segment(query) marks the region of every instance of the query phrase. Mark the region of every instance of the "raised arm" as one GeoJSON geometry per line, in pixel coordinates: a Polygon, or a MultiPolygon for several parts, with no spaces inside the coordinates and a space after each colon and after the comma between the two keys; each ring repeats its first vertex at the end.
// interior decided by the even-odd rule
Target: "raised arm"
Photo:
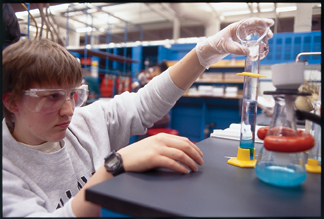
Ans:
{"type": "MultiPolygon", "coordinates": [[[[170,74],[171,78],[176,85],[180,88],[184,90],[188,89],[201,74],[213,64],[216,63],[225,57],[230,54],[241,55],[245,55],[248,51],[246,47],[241,45],[238,40],[236,36],[236,31],[238,27],[244,20],[231,24],[216,34],[197,44],[197,46],[193,49],[182,59],[170,68],[170,74]]],[[[272,26],[275,22],[271,19],[251,18],[251,24],[266,21],[268,26],[272,26]]],[[[270,29],[266,38],[271,38],[273,34],[270,29]]]]}

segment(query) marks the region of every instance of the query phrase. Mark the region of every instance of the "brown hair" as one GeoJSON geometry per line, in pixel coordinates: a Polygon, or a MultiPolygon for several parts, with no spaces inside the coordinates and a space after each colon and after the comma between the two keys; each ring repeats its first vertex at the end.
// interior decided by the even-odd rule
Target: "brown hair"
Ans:
{"type": "MultiPolygon", "coordinates": [[[[29,89],[32,84],[35,83],[41,85],[69,85],[76,86],[82,83],[83,73],[80,65],[76,58],[72,55],[62,46],[47,39],[42,39],[32,40],[24,39],[7,47],[7,48],[3,50],[2,59],[2,94],[12,93],[9,103],[10,105],[13,100],[22,98],[23,91],[29,89]]],[[[9,126],[10,118],[13,114],[5,107],[3,107],[4,115],[9,126]]]]}

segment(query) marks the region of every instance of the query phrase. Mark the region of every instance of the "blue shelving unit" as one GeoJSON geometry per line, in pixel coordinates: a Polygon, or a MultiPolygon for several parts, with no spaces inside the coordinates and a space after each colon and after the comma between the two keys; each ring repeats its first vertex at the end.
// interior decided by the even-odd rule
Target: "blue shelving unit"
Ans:
{"type": "MultiPolygon", "coordinates": [[[[313,31],[315,32],[291,33],[280,33],[274,34],[273,38],[269,39],[269,52],[267,56],[259,63],[269,65],[290,62],[294,62],[298,54],[302,52],[321,52],[321,31],[313,31]]],[[[310,64],[321,64],[321,56],[307,56],[300,59],[306,61],[310,64]]]]}
{"type": "MultiPolygon", "coordinates": [[[[262,65],[269,65],[287,62],[294,62],[297,55],[302,52],[321,52],[321,31],[312,31],[314,32],[290,33],[279,33],[275,34],[269,41],[269,52],[267,56],[259,63],[262,65]]],[[[162,60],[165,59],[171,61],[175,61],[179,60],[185,56],[188,52],[196,46],[196,44],[173,44],[170,49],[168,49],[162,46],[159,46],[159,55],[158,60],[162,60]]],[[[321,64],[321,56],[310,56],[308,57],[304,57],[300,60],[306,60],[309,64],[321,64]]],[[[244,56],[235,56],[236,60],[241,60],[245,58],[244,56]]],[[[224,60],[228,60],[232,59],[232,55],[230,55],[226,57],[225,56],[224,60]]]]}
{"type": "Polygon", "coordinates": [[[202,140],[209,136],[213,129],[223,129],[228,128],[231,123],[240,123],[241,118],[240,111],[241,106],[240,99],[236,98],[231,99],[227,98],[207,97],[181,97],[174,106],[171,111],[171,128],[175,129],[179,131],[179,135],[187,137],[192,141],[197,142],[202,140]],[[210,124],[214,124],[213,128],[210,124]]]}

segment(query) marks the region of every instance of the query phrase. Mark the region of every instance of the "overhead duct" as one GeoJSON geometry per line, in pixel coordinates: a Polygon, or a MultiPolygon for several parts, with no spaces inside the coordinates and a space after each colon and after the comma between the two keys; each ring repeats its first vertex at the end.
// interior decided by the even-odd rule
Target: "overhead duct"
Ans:
{"type": "Polygon", "coordinates": [[[214,13],[196,8],[185,3],[169,3],[170,8],[174,11],[176,15],[179,20],[189,20],[198,22],[205,26],[205,35],[206,37],[211,36],[218,32],[220,29],[220,21],[216,16],[214,13]]]}

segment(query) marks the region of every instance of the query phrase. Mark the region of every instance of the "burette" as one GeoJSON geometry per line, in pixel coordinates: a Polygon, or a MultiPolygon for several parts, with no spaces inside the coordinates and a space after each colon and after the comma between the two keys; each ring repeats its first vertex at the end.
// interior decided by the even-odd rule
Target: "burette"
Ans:
{"type": "Polygon", "coordinates": [[[257,109],[257,102],[258,94],[259,78],[261,75],[259,74],[260,62],[260,53],[261,45],[257,41],[253,41],[247,44],[250,53],[245,58],[245,67],[244,72],[240,75],[244,75],[243,96],[241,118],[240,145],[240,148],[246,149],[250,149],[250,160],[254,160],[254,150],[255,132],[257,109]]]}
{"type": "Polygon", "coordinates": [[[228,160],[228,163],[234,165],[242,167],[254,167],[256,162],[255,157],[255,150],[254,146],[257,109],[257,104],[259,80],[259,77],[265,77],[259,74],[260,66],[260,60],[266,56],[268,52],[268,45],[265,37],[269,29],[264,21],[251,27],[248,19],[245,25],[244,21],[237,30],[237,36],[243,45],[248,48],[248,54],[245,55],[245,65],[244,72],[236,74],[244,76],[243,95],[241,117],[241,122],[240,139],[237,157],[234,157],[228,160]]]}

